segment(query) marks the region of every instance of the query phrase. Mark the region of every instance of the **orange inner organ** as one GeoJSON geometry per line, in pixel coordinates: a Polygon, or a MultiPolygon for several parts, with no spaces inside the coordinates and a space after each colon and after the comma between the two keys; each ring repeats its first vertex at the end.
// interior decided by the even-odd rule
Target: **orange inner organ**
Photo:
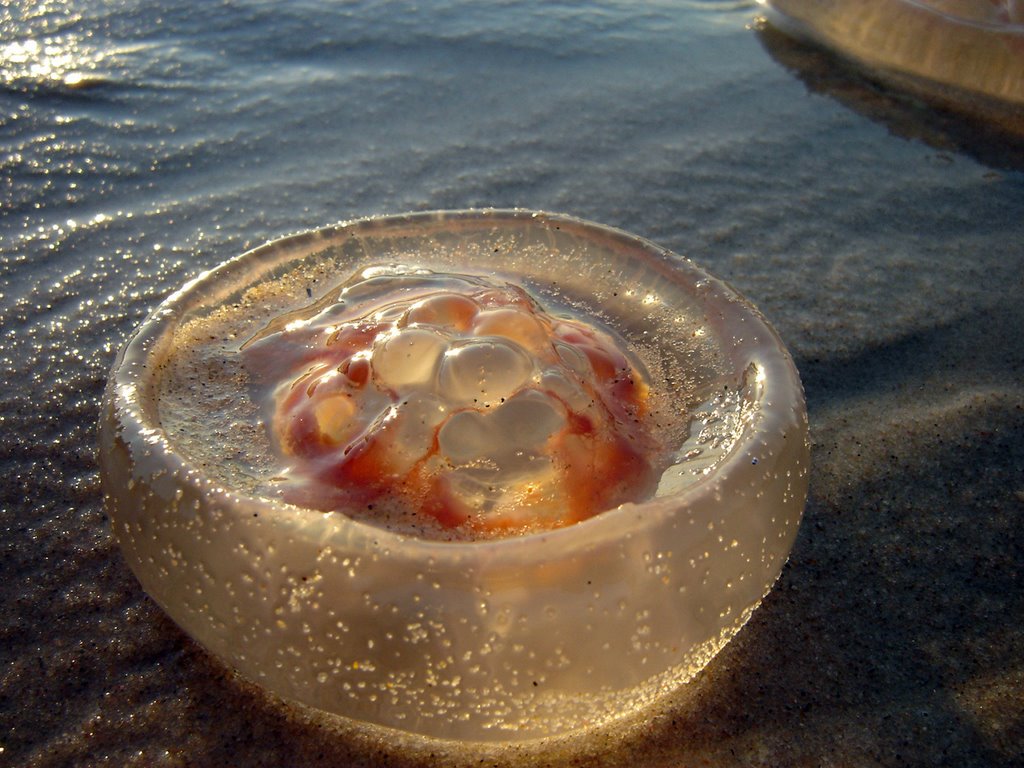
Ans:
{"type": "Polygon", "coordinates": [[[334,302],[275,326],[246,346],[247,365],[260,381],[270,384],[272,436],[286,468],[285,500],[323,510],[395,509],[424,523],[476,537],[511,535],[566,526],[648,493],[656,479],[651,460],[657,446],[643,423],[649,390],[641,367],[622,351],[611,335],[574,318],[549,315],[523,289],[475,277],[420,273],[409,275],[379,275],[349,282],[334,302]]]}

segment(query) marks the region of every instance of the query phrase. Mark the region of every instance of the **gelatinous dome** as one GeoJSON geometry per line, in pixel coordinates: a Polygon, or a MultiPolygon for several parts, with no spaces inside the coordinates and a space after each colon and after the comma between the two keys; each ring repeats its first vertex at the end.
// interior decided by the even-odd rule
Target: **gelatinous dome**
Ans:
{"type": "Polygon", "coordinates": [[[573,317],[549,315],[520,287],[478,276],[445,274],[396,265],[366,268],[325,299],[276,319],[243,347],[249,375],[266,386],[272,439],[284,461],[283,499],[316,509],[335,510],[412,534],[472,538],[520,534],[569,525],[625,502],[649,497],[656,486],[654,468],[664,454],[645,428],[648,385],[641,365],[620,349],[612,335],[573,317]]]}
{"type": "MultiPolygon", "coordinates": [[[[419,214],[360,221],[277,241],[226,263],[176,292],[144,323],[117,359],[107,391],[101,433],[101,474],[114,534],[143,587],[180,625],[223,661],[281,696],[359,721],[439,738],[499,741],[530,739],[596,726],[635,711],[695,675],[744,623],[777,577],[793,542],[807,491],[807,423],[800,383],[791,359],[761,315],[726,285],[644,239],[568,217],[513,210],[419,214]],[[282,453],[350,441],[351,416],[363,407],[370,422],[408,391],[409,423],[436,420],[435,406],[444,405],[437,446],[455,466],[506,449],[483,414],[503,397],[516,406],[497,428],[528,448],[563,433],[603,363],[587,349],[610,356],[608,338],[623,346],[633,374],[644,373],[644,394],[614,393],[614,359],[601,407],[608,423],[641,408],[646,432],[665,452],[644,497],[561,528],[498,539],[448,542],[394,532],[343,513],[287,503],[289,472],[280,470],[282,453]],[[345,278],[380,264],[406,264],[437,274],[492,274],[488,282],[520,286],[540,304],[517,303],[513,287],[493,301],[469,290],[438,290],[412,303],[397,301],[391,284],[377,305],[389,327],[383,335],[344,326],[330,346],[343,345],[354,353],[321,373],[316,358],[328,345],[296,345],[317,387],[302,402],[304,433],[292,419],[274,426],[273,415],[290,395],[260,400],[256,359],[279,339],[324,320],[345,278]],[[326,397],[341,378],[376,393],[350,407],[326,397]],[[559,355],[542,363],[528,350],[546,334],[559,355]]],[[[345,303],[375,302],[373,280],[360,280],[345,303]]]]}

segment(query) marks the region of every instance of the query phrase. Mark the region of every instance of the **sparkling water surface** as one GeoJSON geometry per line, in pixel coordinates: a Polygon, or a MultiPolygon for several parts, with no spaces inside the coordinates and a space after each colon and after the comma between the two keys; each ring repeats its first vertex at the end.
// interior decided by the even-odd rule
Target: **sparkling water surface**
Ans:
{"type": "MultiPolygon", "coordinates": [[[[759,648],[777,643],[794,620],[857,630],[880,612],[914,616],[929,599],[943,626],[972,626],[970,638],[901,624],[832,660],[839,690],[863,690],[864,679],[886,680],[863,729],[857,699],[809,695],[818,729],[884,755],[903,735],[935,762],[942,757],[912,726],[940,722],[961,765],[1006,757],[1009,743],[979,715],[983,675],[998,676],[1023,647],[1019,632],[995,617],[1022,615],[1019,518],[1024,491],[1020,290],[1024,289],[1024,181],[1019,144],[963,130],[921,104],[900,102],[871,83],[758,27],[754,2],[261,2],[14,2],[0,7],[0,454],[0,581],[0,758],[31,765],[217,764],[232,743],[237,760],[317,764],[317,754],[339,757],[337,740],[254,698],[193,647],[143,595],[113,545],[98,488],[94,450],[99,398],[116,350],[156,303],[191,276],[270,238],[356,216],[422,209],[517,206],[562,211],[634,231],[693,258],[737,287],[766,313],[793,352],[807,388],[816,454],[808,533],[799,540],[774,608],[742,633],[731,663],[757,667],[759,648]],[[960,551],[987,559],[966,597],[950,597],[972,574],[960,551]],[[836,600],[828,605],[787,597],[786,584],[836,600]],[[895,733],[879,723],[886,710],[911,719],[895,733]],[[951,670],[949,659],[967,656],[977,670],[951,670]],[[915,689],[940,691],[910,703],[915,689]],[[843,597],[839,583],[861,584],[843,597]]],[[[657,743],[667,764],[700,748],[725,763],[752,744],[708,735],[685,745],[664,725],[657,743]]],[[[793,737],[798,722],[764,696],[784,757],[820,758],[826,748],[793,737]]],[[[780,695],[801,682],[801,665],[777,657],[764,685],[780,695]]],[[[808,629],[792,639],[801,658],[826,657],[836,647],[808,629]]],[[[352,764],[374,764],[376,745],[345,753],[352,764]]],[[[607,747],[608,764],[631,753],[607,747]]]]}

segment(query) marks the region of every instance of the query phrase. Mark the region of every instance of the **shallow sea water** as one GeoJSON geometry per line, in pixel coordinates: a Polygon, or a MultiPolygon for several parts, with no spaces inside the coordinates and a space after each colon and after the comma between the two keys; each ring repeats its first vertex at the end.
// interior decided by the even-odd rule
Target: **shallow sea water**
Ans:
{"type": "Polygon", "coordinates": [[[0,765],[424,765],[469,762],[622,765],[841,763],[1003,765],[1024,757],[1024,576],[1024,341],[1024,179],[1021,144],[894,95],[835,61],[758,26],[753,2],[257,2],[15,2],[0,7],[0,530],[0,765]],[[99,492],[94,452],[99,397],[116,350],[158,301],[191,276],[269,238],[362,215],[472,206],[527,207],[565,212],[624,228],[691,257],[737,287],[765,312],[789,346],[805,380],[814,442],[811,496],[801,535],[780,583],[746,628],[687,690],[615,728],[581,739],[482,753],[364,732],[285,705],[236,680],[183,635],[143,594],[113,545],[99,492]]]}

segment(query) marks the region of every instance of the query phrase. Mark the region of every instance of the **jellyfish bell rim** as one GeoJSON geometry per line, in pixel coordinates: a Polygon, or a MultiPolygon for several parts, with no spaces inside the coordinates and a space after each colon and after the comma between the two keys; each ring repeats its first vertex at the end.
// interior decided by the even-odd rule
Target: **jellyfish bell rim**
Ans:
{"type": "MultiPolygon", "coordinates": [[[[1015,21],[1000,23],[978,19],[973,19],[943,10],[928,2],[920,0],[885,0],[895,6],[910,6],[930,16],[941,18],[955,25],[975,28],[983,30],[1024,36],[1024,22],[1015,21]]],[[[757,4],[774,14],[791,22],[797,21],[775,7],[778,3],[774,0],[756,0],[757,4]]]]}
{"type": "Polygon", "coordinates": [[[914,6],[934,15],[946,19],[955,24],[978,28],[990,31],[1024,34],[1024,23],[1015,21],[1000,23],[978,19],[973,19],[947,11],[921,0],[896,0],[905,4],[914,6]]]}
{"type": "Polygon", "coordinates": [[[678,492],[641,501],[625,503],[568,526],[494,539],[447,541],[408,535],[344,516],[343,510],[325,511],[235,491],[211,478],[176,449],[160,424],[158,415],[148,411],[139,401],[138,391],[151,385],[150,358],[188,314],[188,303],[203,299],[203,293],[248,267],[251,261],[282,254],[282,262],[292,253],[310,253],[310,247],[327,248],[338,236],[350,236],[355,228],[384,229],[393,225],[417,227],[423,224],[530,222],[570,226],[640,250],[658,264],[664,276],[680,284],[702,284],[701,293],[720,311],[723,322],[726,312],[744,316],[757,336],[738,339],[733,349],[761,371],[761,418],[770,418],[776,411],[805,408],[802,386],[794,364],[780,337],[760,311],[725,281],[713,276],[691,261],[648,240],[616,228],[572,216],[525,209],[484,209],[442,210],[357,218],[275,239],[248,250],[192,278],[162,301],[121,348],[111,371],[110,384],[118,431],[131,427],[149,446],[158,447],[177,481],[187,483],[203,494],[214,494],[234,506],[242,504],[261,515],[277,516],[276,525],[300,533],[311,521],[333,521],[336,535],[343,527],[347,536],[406,559],[434,560],[471,549],[488,559],[543,560],[549,551],[564,556],[628,532],[639,512],[648,520],[673,516],[714,496],[736,468],[749,462],[747,447],[754,443],[760,430],[747,426],[734,446],[710,473],[678,492]]]}

